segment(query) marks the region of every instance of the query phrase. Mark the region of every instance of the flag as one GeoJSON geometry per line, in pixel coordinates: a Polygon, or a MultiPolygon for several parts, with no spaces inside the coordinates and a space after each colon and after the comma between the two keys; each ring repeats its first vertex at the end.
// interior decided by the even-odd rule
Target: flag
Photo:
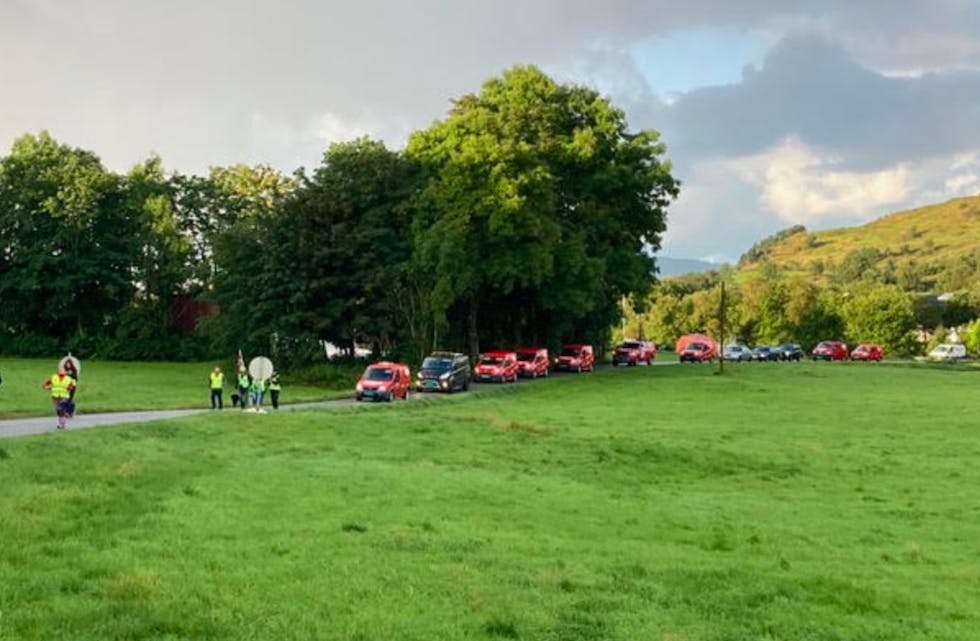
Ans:
{"type": "Polygon", "coordinates": [[[245,369],[244,357],[242,352],[239,348],[237,356],[237,370],[240,371],[245,369]]]}

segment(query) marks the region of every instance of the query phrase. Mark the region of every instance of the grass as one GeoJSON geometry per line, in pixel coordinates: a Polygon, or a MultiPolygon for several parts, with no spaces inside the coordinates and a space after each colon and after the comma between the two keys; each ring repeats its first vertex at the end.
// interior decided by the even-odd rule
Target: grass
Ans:
{"type": "MultiPolygon", "coordinates": [[[[87,413],[110,411],[198,408],[211,406],[208,377],[215,363],[138,363],[83,361],[76,401],[80,410],[87,413]]],[[[57,361],[34,359],[0,359],[0,373],[4,377],[0,388],[0,419],[27,416],[43,416],[51,413],[49,394],[41,389],[41,383],[56,371],[57,361]]],[[[284,402],[314,401],[350,395],[350,389],[325,389],[307,385],[292,385],[288,376],[284,376],[282,397],[284,402]]],[[[232,376],[226,371],[224,402],[230,406],[232,376]]]]}
{"type": "Polygon", "coordinates": [[[980,478],[974,404],[979,377],[971,371],[805,363],[731,367],[723,378],[704,367],[634,368],[556,379],[437,401],[261,416],[211,415],[175,421],[0,441],[0,641],[47,639],[352,639],[737,640],[746,639],[963,640],[980,630],[980,510],[974,497],[980,478]]]}

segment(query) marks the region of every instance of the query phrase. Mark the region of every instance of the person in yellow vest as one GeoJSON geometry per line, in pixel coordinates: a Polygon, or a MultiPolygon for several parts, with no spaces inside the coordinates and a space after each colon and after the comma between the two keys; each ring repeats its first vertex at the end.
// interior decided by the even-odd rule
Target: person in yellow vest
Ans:
{"type": "Polygon", "coordinates": [[[280,377],[278,372],[274,372],[268,382],[268,388],[270,395],[272,404],[274,409],[278,410],[279,406],[279,398],[281,390],[281,384],[280,377]]]}
{"type": "Polygon", "coordinates": [[[77,386],[76,381],[68,375],[64,367],[59,367],[57,373],[46,379],[42,385],[43,389],[50,390],[52,402],[57,418],[57,429],[65,429],[69,417],[73,414],[70,400],[77,386]]]}
{"type": "Polygon", "coordinates": [[[266,380],[255,377],[252,381],[251,393],[252,395],[252,408],[257,412],[264,412],[262,405],[266,388],[266,380]]]}
{"type": "Polygon", "coordinates": [[[244,410],[247,406],[249,393],[252,383],[251,379],[247,371],[243,366],[239,370],[237,381],[238,394],[240,407],[244,410]]]}
{"type": "Polygon", "coordinates": [[[216,409],[220,410],[223,409],[223,392],[224,376],[220,367],[215,367],[209,376],[210,397],[212,410],[216,409]]]}

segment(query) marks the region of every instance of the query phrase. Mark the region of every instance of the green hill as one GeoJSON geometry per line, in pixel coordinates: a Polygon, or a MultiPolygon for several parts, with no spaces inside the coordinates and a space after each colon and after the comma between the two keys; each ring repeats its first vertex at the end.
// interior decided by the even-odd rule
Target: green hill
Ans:
{"type": "Polygon", "coordinates": [[[894,283],[910,291],[956,290],[968,287],[980,278],[980,196],[955,199],[947,202],[892,214],[858,227],[809,232],[801,226],[790,228],[759,242],[743,256],[739,264],[740,278],[747,280],[764,275],[775,267],[786,272],[808,274],[816,281],[849,282],[865,279],[894,283]]]}

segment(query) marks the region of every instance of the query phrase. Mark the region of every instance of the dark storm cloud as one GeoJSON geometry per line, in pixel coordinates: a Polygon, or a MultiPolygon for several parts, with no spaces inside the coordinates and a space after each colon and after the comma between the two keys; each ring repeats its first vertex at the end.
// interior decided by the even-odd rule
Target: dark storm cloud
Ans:
{"type": "Polygon", "coordinates": [[[850,167],[864,168],[957,151],[980,138],[980,73],[969,71],[904,78],[887,77],[862,67],[842,47],[815,36],[785,38],[770,52],[760,70],[747,69],[740,84],[696,90],[681,97],[662,114],[674,145],[690,155],[745,155],[755,153],[794,135],[816,147],[844,154],[850,167]]]}

